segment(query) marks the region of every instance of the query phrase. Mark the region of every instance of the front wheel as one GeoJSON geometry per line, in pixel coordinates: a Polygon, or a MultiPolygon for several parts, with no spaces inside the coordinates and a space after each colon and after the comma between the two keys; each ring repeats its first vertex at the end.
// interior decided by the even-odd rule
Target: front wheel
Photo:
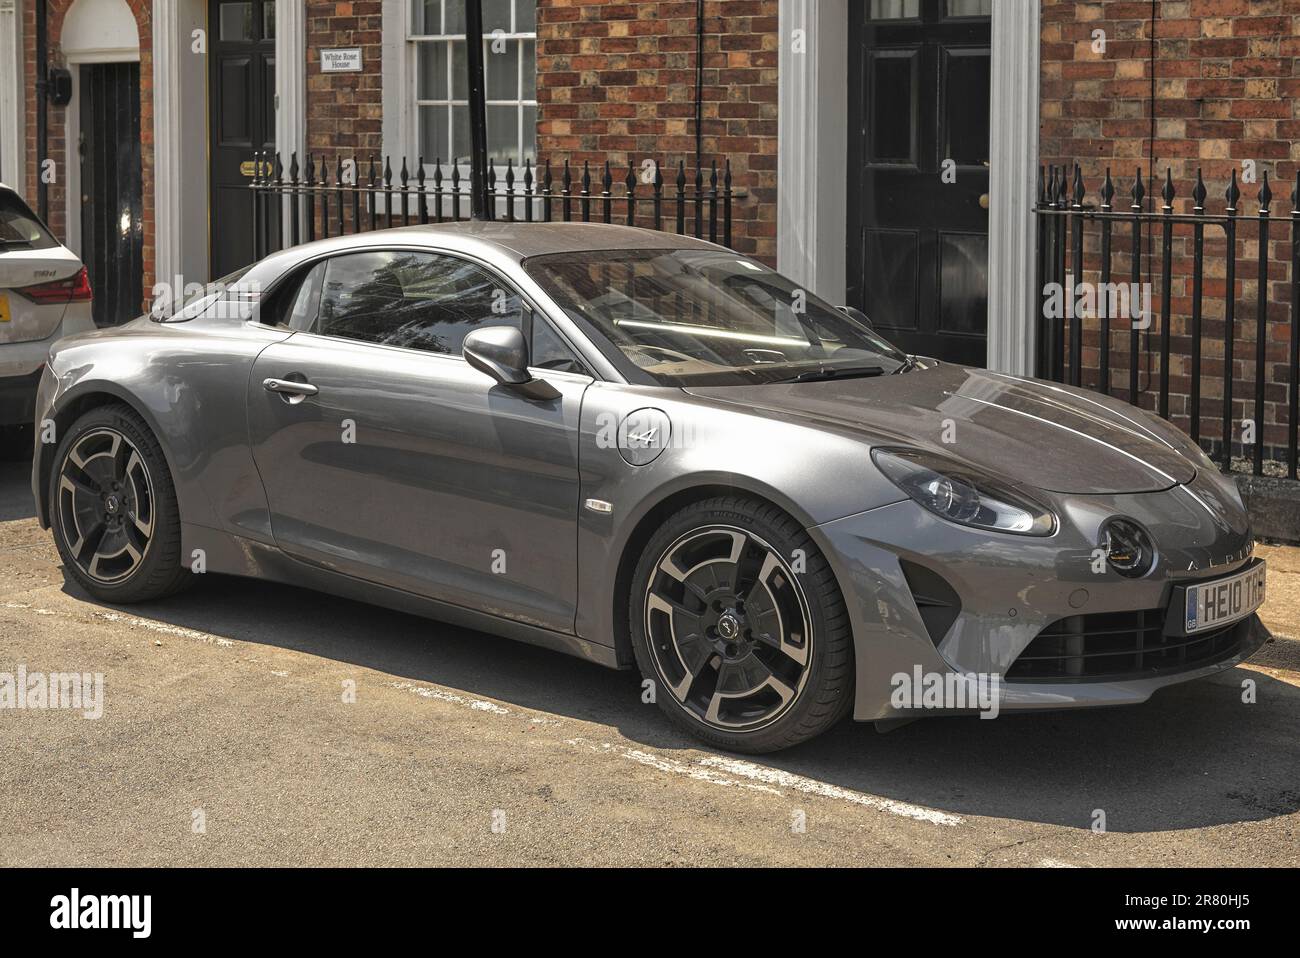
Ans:
{"type": "Polygon", "coordinates": [[[103,601],[125,603],[156,599],[176,591],[188,582],[190,574],[181,564],[181,528],[175,490],[161,447],[144,422],[129,407],[114,405],[95,408],[78,418],[63,439],[54,458],[49,495],[50,515],[56,545],[66,569],[88,593],[103,601]]]}
{"type": "Polygon", "coordinates": [[[648,544],[635,573],[629,602],[632,643],[642,675],[656,683],[656,701],[674,723],[720,748],[759,754],[785,748],[820,734],[844,716],[851,704],[853,683],[852,639],[846,608],[829,565],[800,525],[775,506],[746,498],[724,497],[694,504],[671,516],[648,544]]]}

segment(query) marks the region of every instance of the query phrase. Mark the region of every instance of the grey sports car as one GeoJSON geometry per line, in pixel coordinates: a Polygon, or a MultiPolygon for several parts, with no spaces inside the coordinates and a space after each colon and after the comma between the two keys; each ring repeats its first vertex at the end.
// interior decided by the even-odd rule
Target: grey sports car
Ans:
{"type": "Polygon", "coordinates": [[[746,752],[772,751],[818,735],[850,711],[857,720],[1140,703],[1162,686],[1230,668],[1268,637],[1255,613],[1264,596],[1264,573],[1236,487],[1177,429],[1104,395],[904,355],[875,333],[865,315],[823,303],[765,265],[714,244],[612,225],[480,223],[415,227],[338,238],[281,251],[193,297],[178,311],[63,340],[51,349],[39,390],[33,491],[69,574],[97,599],[121,604],[172,594],[202,571],[254,576],[324,590],[531,642],[618,668],[640,668],[645,688],[671,720],[719,747],[746,752]]]}

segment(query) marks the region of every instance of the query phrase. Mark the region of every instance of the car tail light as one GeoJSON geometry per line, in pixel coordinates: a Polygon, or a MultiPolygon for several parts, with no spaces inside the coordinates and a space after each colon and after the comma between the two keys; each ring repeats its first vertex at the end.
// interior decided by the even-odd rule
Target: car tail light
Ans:
{"type": "Polygon", "coordinates": [[[65,279],[14,289],[13,291],[40,305],[48,305],[65,304],[71,302],[88,302],[93,298],[87,270],[83,267],[76,275],[65,279]]]}

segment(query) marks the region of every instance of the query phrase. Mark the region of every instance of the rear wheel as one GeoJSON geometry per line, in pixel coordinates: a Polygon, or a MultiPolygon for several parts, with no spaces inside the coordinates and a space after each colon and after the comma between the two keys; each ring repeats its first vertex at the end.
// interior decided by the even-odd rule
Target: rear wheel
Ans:
{"type": "Polygon", "coordinates": [[[852,644],[847,611],[830,567],[802,527],[773,505],[745,498],[725,497],[691,505],[670,517],[648,544],[634,576],[629,606],[634,650],[643,676],[656,682],[658,704],[675,723],[711,743],[730,750],[755,753],[774,751],[814,737],[841,719],[851,705],[853,678],[852,644]]]}
{"type": "Polygon", "coordinates": [[[174,487],[159,443],[136,413],[124,405],[113,405],[92,409],[73,424],[56,452],[49,496],[50,514],[57,548],[67,569],[86,590],[103,601],[127,603],[159,598],[179,590],[191,577],[180,561],[181,545],[180,521],[174,487]]]}

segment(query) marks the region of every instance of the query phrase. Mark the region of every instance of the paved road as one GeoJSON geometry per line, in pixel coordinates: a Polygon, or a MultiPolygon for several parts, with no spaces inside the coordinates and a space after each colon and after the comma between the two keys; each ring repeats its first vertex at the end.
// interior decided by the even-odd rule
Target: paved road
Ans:
{"type": "Polygon", "coordinates": [[[95,603],[64,579],[50,540],[33,521],[24,464],[0,463],[0,670],[103,672],[105,715],[95,722],[68,711],[0,711],[0,865],[513,864],[1044,865],[1295,865],[1300,863],[1300,594],[1300,550],[1264,549],[1274,566],[1265,618],[1279,635],[1248,667],[1166,691],[1141,708],[1043,716],[928,720],[888,733],[848,722],[802,748],[754,762],[704,749],[668,729],[653,706],[640,704],[637,680],[549,652],[322,595],[214,575],[164,604],[115,609],[95,603]],[[1258,702],[1242,704],[1244,679],[1256,682],[1258,702]],[[1097,808],[1106,814],[1105,834],[1090,829],[1097,808]]]}

